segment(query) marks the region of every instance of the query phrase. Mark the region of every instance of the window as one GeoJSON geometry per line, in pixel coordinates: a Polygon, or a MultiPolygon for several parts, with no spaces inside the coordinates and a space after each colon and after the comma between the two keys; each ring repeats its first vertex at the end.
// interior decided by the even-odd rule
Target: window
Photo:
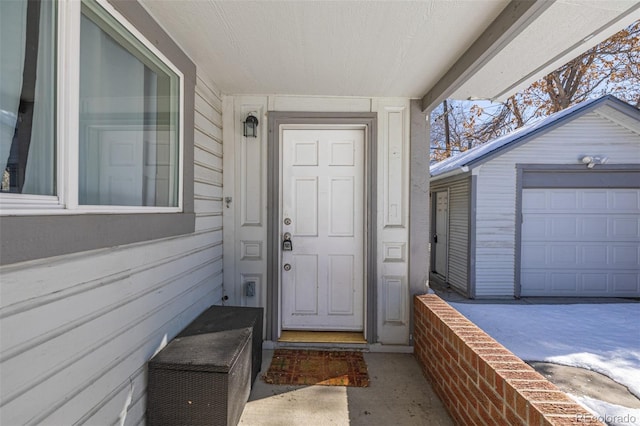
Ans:
{"type": "Polygon", "coordinates": [[[78,0],[0,0],[0,220],[0,265],[192,233],[195,229],[193,189],[194,168],[193,159],[194,106],[196,67],[190,59],[137,1],[78,0]]]}
{"type": "Polygon", "coordinates": [[[42,208],[60,208],[77,211],[134,211],[130,207],[139,207],[138,211],[179,211],[181,207],[181,102],[183,75],[177,68],[121,18],[109,4],[91,0],[82,0],[81,7],[63,7],[75,3],[60,0],[62,14],[79,14],[79,19],[65,16],[74,25],[63,30],[78,35],[73,49],[58,49],[68,56],[57,55],[56,2],[43,0],[1,1],[2,109],[0,159],[2,174],[0,193],[3,212],[16,208],[42,214],[42,208]],[[64,93],[56,100],[56,67],[60,67],[62,78],[59,83],[64,93]],[[65,111],[78,111],[73,119],[64,115],[65,111]],[[75,169],[78,173],[65,173],[69,169],[75,169]],[[72,98],[68,93],[79,93],[72,98]]]}
{"type": "Polygon", "coordinates": [[[111,205],[176,207],[178,199],[178,167],[179,77],[118,22],[95,3],[84,2],[82,6],[80,38],[80,83],[79,152],[79,205],[111,205]]]}
{"type": "Polygon", "coordinates": [[[4,193],[43,195],[56,195],[56,168],[55,107],[56,50],[55,3],[44,1],[1,1],[0,6],[0,74],[1,78],[0,101],[0,191],[4,193]]]}

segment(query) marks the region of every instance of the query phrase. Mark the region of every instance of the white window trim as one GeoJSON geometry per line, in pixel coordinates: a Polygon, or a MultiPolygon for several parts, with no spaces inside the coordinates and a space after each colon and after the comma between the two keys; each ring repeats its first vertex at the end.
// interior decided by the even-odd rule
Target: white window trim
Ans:
{"type": "Polygon", "coordinates": [[[178,207],[131,206],[78,205],[79,173],[79,100],[81,0],[57,0],[57,51],[56,112],[54,120],[56,124],[56,175],[57,181],[56,196],[0,193],[0,216],[9,216],[86,214],[99,213],[104,214],[167,213],[179,213],[183,211],[184,165],[184,94],[185,89],[184,74],[152,43],[106,0],[94,0],[177,75],[179,80],[178,154],[177,162],[178,170],[178,207]]]}

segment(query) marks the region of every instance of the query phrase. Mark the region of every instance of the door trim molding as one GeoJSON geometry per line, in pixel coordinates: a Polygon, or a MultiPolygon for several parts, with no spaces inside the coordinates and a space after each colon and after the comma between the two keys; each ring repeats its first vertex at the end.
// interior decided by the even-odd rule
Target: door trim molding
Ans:
{"type": "Polygon", "coordinates": [[[279,224],[279,195],[280,179],[279,175],[280,165],[279,142],[281,126],[294,125],[323,125],[349,125],[364,126],[366,151],[365,162],[366,185],[365,190],[367,201],[365,205],[365,222],[366,244],[364,256],[366,264],[365,269],[366,278],[365,287],[365,332],[369,343],[374,343],[376,339],[377,310],[376,285],[377,206],[377,113],[339,112],[282,112],[268,111],[267,164],[268,169],[267,176],[267,313],[266,336],[267,340],[277,341],[280,324],[280,298],[278,284],[278,246],[280,239],[278,234],[279,224]]]}

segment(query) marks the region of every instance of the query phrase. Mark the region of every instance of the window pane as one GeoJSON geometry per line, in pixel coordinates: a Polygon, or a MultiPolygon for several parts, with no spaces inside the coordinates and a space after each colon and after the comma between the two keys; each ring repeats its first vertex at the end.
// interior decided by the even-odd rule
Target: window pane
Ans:
{"type": "Polygon", "coordinates": [[[80,117],[79,140],[79,203],[85,205],[178,206],[178,155],[179,79],[176,74],[110,15],[94,2],[84,2],[82,8],[80,50],[80,117]]]}
{"type": "Polygon", "coordinates": [[[55,3],[50,1],[30,0],[0,0],[0,191],[17,193],[43,195],[55,195],[55,43],[56,39],[55,20],[55,3]]]}

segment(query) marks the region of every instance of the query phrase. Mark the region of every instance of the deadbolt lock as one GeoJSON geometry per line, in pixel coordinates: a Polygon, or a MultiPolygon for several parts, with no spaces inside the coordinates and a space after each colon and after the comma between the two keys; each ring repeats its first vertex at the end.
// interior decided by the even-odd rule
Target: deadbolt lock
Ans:
{"type": "Polygon", "coordinates": [[[284,270],[286,271],[290,271],[291,269],[291,265],[289,264],[285,264],[283,267],[284,270]]]}
{"type": "Polygon", "coordinates": [[[290,218],[285,218],[284,220],[284,224],[287,225],[291,225],[292,222],[290,218]]]}

